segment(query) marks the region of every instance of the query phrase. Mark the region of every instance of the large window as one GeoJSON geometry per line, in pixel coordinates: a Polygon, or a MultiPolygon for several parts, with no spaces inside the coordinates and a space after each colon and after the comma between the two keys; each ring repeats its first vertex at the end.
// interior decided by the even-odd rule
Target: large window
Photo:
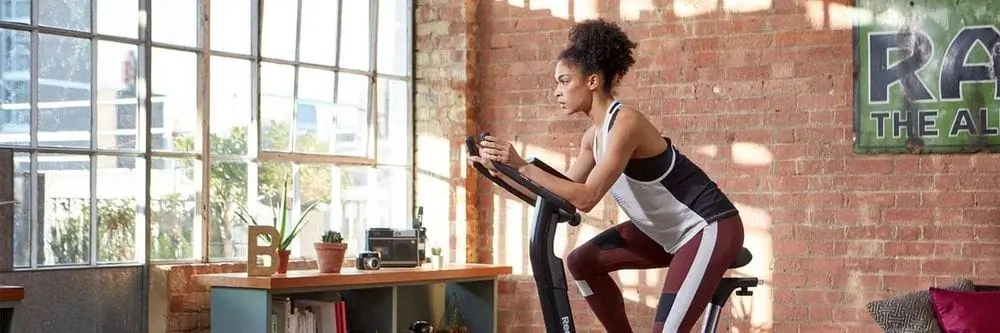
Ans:
{"type": "Polygon", "coordinates": [[[17,268],[166,261],[245,260],[248,227],[237,214],[246,210],[261,224],[271,224],[285,194],[290,222],[304,219],[306,224],[291,248],[293,257],[314,255],[312,244],[328,229],[344,232],[354,252],[363,244],[364,229],[375,226],[408,227],[411,208],[412,0],[393,0],[0,0],[0,147],[15,150],[15,188],[14,259],[17,268]],[[303,217],[303,209],[317,207],[303,217]]]}

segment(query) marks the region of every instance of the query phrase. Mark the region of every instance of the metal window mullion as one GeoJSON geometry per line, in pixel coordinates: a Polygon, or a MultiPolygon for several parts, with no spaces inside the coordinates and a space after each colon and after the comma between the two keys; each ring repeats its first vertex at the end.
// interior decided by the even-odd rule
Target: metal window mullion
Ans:
{"type": "MultiPolygon", "coordinates": [[[[168,50],[182,51],[194,53],[200,52],[203,50],[199,47],[195,46],[194,47],[190,46],[185,46],[166,43],[160,42],[151,42],[152,46],[155,48],[167,49],[168,50]]],[[[200,25],[200,19],[199,22],[200,25]]]]}
{"type": "MultiPolygon", "coordinates": [[[[299,74],[301,66],[297,63],[294,68],[292,107],[292,115],[289,126],[289,146],[287,147],[288,151],[294,152],[296,149],[297,135],[297,118],[299,94],[299,74]]],[[[298,62],[300,58],[301,48],[302,9],[302,0],[297,0],[297,7],[296,27],[295,46],[295,54],[294,59],[298,62]]]]}
{"type": "MultiPolygon", "coordinates": [[[[141,41],[134,38],[94,33],[47,26],[42,26],[35,24],[28,24],[13,22],[0,21],[0,28],[23,31],[38,30],[40,33],[54,35],[79,38],[90,38],[105,41],[111,41],[126,44],[137,44],[141,41]]],[[[177,48],[180,46],[168,46],[172,48],[177,48]]]]}
{"type": "MultiPolygon", "coordinates": [[[[316,69],[328,71],[342,72],[359,75],[367,75],[369,76],[376,74],[370,70],[364,70],[348,68],[344,68],[337,66],[333,66],[329,65],[283,59],[264,57],[259,57],[261,61],[280,65],[299,66],[306,68],[316,69]]],[[[404,77],[400,75],[395,75],[398,77],[404,77]]],[[[384,74],[388,76],[393,74],[384,74]]],[[[218,54],[218,51],[213,52],[218,54]]]]}
{"type": "MultiPolygon", "coordinates": [[[[261,146],[260,133],[261,129],[260,120],[260,98],[260,44],[262,20],[262,11],[261,6],[264,0],[251,0],[251,39],[250,43],[251,65],[251,95],[250,122],[247,131],[247,158],[247,177],[245,205],[250,209],[256,211],[256,200],[259,184],[259,170],[256,162],[261,146]]],[[[248,246],[253,245],[252,241],[248,242],[248,246]]]]}
{"type": "Polygon", "coordinates": [[[209,0],[198,0],[198,21],[199,41],[197,89],[197,105],[200,135],[202,161],[201,166],[201,189],[202,195],[200,201],[203,239],[202,240],[203,252],[201,256],[202,262],[206,263],[210,262],[211,233],[211,192],[210,183],[211,179],[210,132],[210,82],[211,78],[210,71],[210,26],[205,18],[210,17],[211,6],[209,0]]]}
{"type": "Polygon", "coordinates": [[[252,60],[256,58],[252,55],[225,51],[215,50],[211,50],[209,55],[215,56],[219,56],[228,58],[232,58],[246,60],[252,60]]]}
{"type": "MultiPolygon", "coordinates": [[[[339,64],[340,59],[339,55],[342,53],[341,37],[344,24],[343,23],[343,0],[337,0],[337,26],[334,44],[335,42],[336,50],[334,56],[334,71],[335,71],[333,87],[333,103],[338,106],[339,102],[339,80],[341,75],[344,71],[341,70],[339,64]]],[[[329,140],[330,142],[327,147],[334,147],[333,151],[335,151],[337,137],[335,136],[329,140]]],[[[333,124],[334,132],[337,125],[338,124],[333,124]]],[[[337,108],[333,108],[335,113],[337,108]]],[[[331,189],[335,191],[340,189],[331,189]]],[[[335,116],[331,114],[330,117],[335,116]]],[[[328,152],[329,153],[334,153],[336,152],[328,152]]]]}
{"type": "MultiPolygon", "coordinates": [[[[151,240],[152,216],[151,200],[152,156],[152,132],[150,128],[152,117],[150,110],[152,110],[151,77],[152,72],[151,68],[152,60],[151,30],[152,18],[151,10],[152,0],[139,0],[139,13],[143,13],[143,17],[137,27],[140,42],[136,59],[136,72],[135,85],[137,105],[136,110],[141,117],[137,117],[137,147],[141,146],[145,157],[144,170],[145,181],[142,215],[145,249],[142,262],[146,264],[151,262],[151,240]]],[[[148,292],[142,292],[141,298],[144,315],[148,317],[150,312],[148,292]]],[[[150,281],[150,269],[149,265],[144,265],[142,283],[147,291],[149,290],[148,281],[150,281]]],[[[140,331],[149,331],[149,325],[147,321],[140,321],[142,327],[140,331]]]]}
{"type": "MultiPolygon", "coordinates": [[[[90,165],[89,169],[90,179],[90,239],[89,243],[90,261],[90,266],[96,266],[99,261],[99,249],[101,246],[99,229],[100,225],[97,201],[97,171],[98,167],[96,151],[97,147],[97,93],[96,95],[97,87],[98,50],[97,41],[90,36],[90,74],[90,120],[91,124],[90,147],[95,152],[90,157],[90,165]]],[[[91,1],[90,21],[90,28],[91,32],[96,31],[97,13],[97,1],[91,1]]]]}
{"type": "Polygon", "coordinates": [[[68,147],[45,147],[33,148],[26,146],[0,145],[0,149],[12,150],[13,152],[28,153],[35,152],[47,154],[83,154],[96,153],[101,155],[114,156],[130,156],[139,157],[143,156],[143,152],[120,150],[99,150],[95,151],[87,149],[74,148],[68,147]]]}
{"type": "MultiPolygon", "coordinates": [[[[140,21],[146,24],[139,23],[137,28],[140,41],[137,57],[135,85],[137,104],[137,112],[143,117],[137,117],[137,129],[141,131],[137,136],[137,146],[142,145],[145,158],[144,169],[145,187],[143,192],[145,197],[141,200],[143,208],[144,233],[143,237],[146,250],[142,252],[143,257],[144,269],[142,270],[144,290],[149,290],[148,283],[151,279],[149,263],[151,258],[151,216],[151,182],[152,158],[150,154],[152,148],[151,141],[152,134],[149,126],[152,116],[148,111],[152,109],[151,86],[151,27],[152,17],[150,9],[152,0],[139,0],[139,12],[145,15],[140,21]]],[[[149,300],[149,292],[141,294],[141,300],[144,315],[148,317],[150,313],[149,300]]],[[[149,331],[149,325],[147,321],[141,321],[141,331],[149,331]]]]}
{"type": "MultiPolygon", "coordinates": [[[[368,109],[369,115],[369,129],[369,155],[378,163],[378,136],[379,113],[377,100],[378,96],[377,76],[373,74],[368,77],[370,86],[369,87],[368,109]]],[[[370,68],[372,73],[377,73],[378,31],[379,13],[377,1],[369,1],[370,9],[369,29],[370,43],[370,68]]]]}
{"type": "Polygon", "coordinates": [[[408,58],[409,63],[407,67],[409,69],[408,78],[408,85],[406,121],[407,127],[410,131],[406,137],[407,155],[407,168],[410,172],[406,182],[407,186],[407,221],[413,221],[413,216],[415,208],[414,196],[415,188],[415,180],[416,174],[414,145],[415,147],[415,128],[414,121],[416,109],[414,105],[415,99],[415,72],[414,67],[416,56],[415,48],[416,32],[415,25],[416,19],[415,0],[409,0],[407,9],[409,12],[407,25],[409,33],[407,34],[408,58]]]}
{"type": "MultiPolygon", "coordinates": [[[[30,138],[29,147],[37,147],[38,131],[38,67],[39,34],[37,27],[39,13],[38,6],[39,0],[32,0],[30,7],[31,18],[29,22],[32,28],[30,32],[29,71],[29,100],[30,105],[29,112],[29,134],[30,138]]],[[[38,197],[38,152],[31,152],[30,160],[29,176],[31,180],[30,190],[31,194],[30,203],[30,230],[31,234],[30,249],[30,267],[35,270],[39,265],[38,260],[39,252],[43,250],[39,243],[43,240],[38,235],[40,231],[38,210],[39,206],[38,197]]]]}

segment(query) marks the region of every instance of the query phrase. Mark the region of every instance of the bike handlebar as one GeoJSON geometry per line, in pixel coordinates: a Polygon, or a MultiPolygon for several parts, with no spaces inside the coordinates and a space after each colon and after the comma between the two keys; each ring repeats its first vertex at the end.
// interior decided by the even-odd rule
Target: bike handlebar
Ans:
{"type": "MultiPolygon", "coordinates": [[[[558,209],[561,221],[567,221],[572,226],[576,226],[580,224],[581,219],[579,214],[573,205],[567,200],[544,188],[525,176],[509,165],[495,161],[491,161],[497,170],[535,194],[545,199],[555,205],[558,209]]],[[[476,162],[474,166],[480,173],[496,184],[533,206],[536,204],[528,195],[518,190],[500,178],[492,175],[486,167],[480,163],[476,162]]],[[[566,180],[571,180],[549,166],[539,159],[535,158],[530,158],[528,162],[551,174],[566,180]]],[[[470,156],[479,156],[477,146],[474,138],[470,136],[466,138],[466,145],[470,156]]],[[[489,134],[484,132],[479,136],[483,137],[489,134]]]]}

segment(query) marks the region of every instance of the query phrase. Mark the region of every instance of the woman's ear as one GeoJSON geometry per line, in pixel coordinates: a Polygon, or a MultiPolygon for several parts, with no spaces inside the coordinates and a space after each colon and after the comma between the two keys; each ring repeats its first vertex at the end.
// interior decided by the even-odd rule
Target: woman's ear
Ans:
{"type": "Polygon", "coordinates": [[[600,76],[599,75],[595,73],[596,74],[591,74],[587,76],[587,85],[590,90],[595,90],[600,86],[601,80],[600,76]]]}

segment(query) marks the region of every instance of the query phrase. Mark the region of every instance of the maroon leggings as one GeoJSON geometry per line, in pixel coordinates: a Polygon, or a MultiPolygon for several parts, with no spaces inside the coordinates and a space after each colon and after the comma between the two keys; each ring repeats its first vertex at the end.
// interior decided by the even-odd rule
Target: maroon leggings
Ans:
{"type": "Polygon", "coordinates": [[[635,227],[630,221],[619,224],[602,232],[572,251],[566,258],[568,269],[580,287],[581,292],[599,320],[608,332],[632,332],[625,310],[623,297],[618,287],[609,275],[610,272],[625,269],[641,269],[660,268],[669,266],[656,312],[653,332],[689,332],[703,312],[724,273],[734,261],[742,249],[744,238],[743,224],[738,215],[710,224],[672,255],[667,253],[664,248],[635,227]]]}

